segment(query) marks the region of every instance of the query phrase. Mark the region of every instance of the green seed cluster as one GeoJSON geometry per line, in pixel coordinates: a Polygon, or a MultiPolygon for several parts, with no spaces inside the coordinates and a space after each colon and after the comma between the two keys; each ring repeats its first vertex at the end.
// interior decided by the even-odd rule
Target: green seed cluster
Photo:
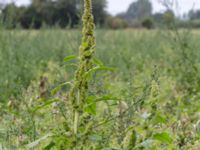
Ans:
{"type": "Polygon", "coordinates": [[[94,34],[94,27],[95,29],[94,21],[92,13],[92,4],[91,0],[84,0],[84,13],[82,18],[83,24],[83,29],[82,33],[83,35],[82,39],[82,43],[79,49],[79,66],[75,76],[74,86],[71,91],[70,94],[71,99],[75,107],[76,110],[77,108],[80,112],[82,109],[82,107],[85,102],[87,96],[88,88],[88,82],[87,78],[85,74],[92,68],[92,56],[95,50],[95,46],[96,44],[94,34]],[[79,95],[78,97],[76,96],[79,95]]]}
{"type": "Polygon", "coordinates": [[[95,39],[94,32],[95,24],[94,26],[94,21],[92,13],[92,4],[91,0],[84,0],[84,13],[82,19],[83,23],[82,38],[82,43],[79,49],[79,64],[75,76],[74,84],[70,92],[70,101],[71,101],[73,105],[74,117],[73,115],[74,121],[73,126],[73,131],[75,138],[74,145],[74,149],[77,149],[77,145],[78,139],[77,140],[79,127],[85,120],[86,119],[82,119],[83,112],[87,97],[88,91],[88,79],[86,75],[91,68],[92,70],[93,65],[92,64],[92,57],[94,53],[96,44],[95,39]]]}

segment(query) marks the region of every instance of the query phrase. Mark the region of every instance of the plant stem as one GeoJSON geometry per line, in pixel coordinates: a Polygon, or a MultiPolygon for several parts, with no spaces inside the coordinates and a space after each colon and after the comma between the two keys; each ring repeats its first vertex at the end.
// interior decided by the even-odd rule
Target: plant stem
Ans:
{"type": "MultiPolygon", "coordinates": [[[[75,110],[74,115],[74,133],[76,142],[77,142],[78,126],[79,122],[79,114],[78,110],[75,110]]],[[[77,105],[79,105],[80,101],[80,95],[78,90],[77,97],[77,105]]],[[[76,145],[75,148],[76,150],[76,145]]],[[[78,143],[76,143],[76,144],[77,144],[78,143]]]]}
{"type": "Polygon", "coordinates": [[[92,61],[92,57],[94,53],[95,49],[96,43],[94,35],[94,26],[95,28],[92,12],[92,1],[90,0],[84,0],[84,13],[82,19],[83,24],[82,37],[82,43],[79,49],[79,63],[78,68],[75,75],[74,84],[70,92],[70,101],[72,102],[73,106],[73,132],[75,139],[75,143],[74,150],[78,149],[77,148],[77,139],[79,132],[79,124],[81,124],[80,117],[84,111],[84,105],[86,104],[86,100],[88,95],[88,79],[85,75],[93,66],[92,61]]]}

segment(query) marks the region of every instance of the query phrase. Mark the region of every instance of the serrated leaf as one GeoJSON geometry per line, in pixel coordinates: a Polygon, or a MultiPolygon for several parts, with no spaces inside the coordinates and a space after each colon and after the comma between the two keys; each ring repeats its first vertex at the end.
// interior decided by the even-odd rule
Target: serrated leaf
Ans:
{"type": "Polygon", "coordinates": [[[173,140],[169,134],[170,133],[163,132],[161,133],[157,133],[153,135],[153,139],[157,140],[164,143],[170,144],[174,141],[173,140]]]}
{"type": "Polygon", "coordinates": [[[69,55],[71,56],[68,56],[64,58],[64,62],[68,62],[72,60],[77,59],[77,56],[73,55],[69,55]]]}

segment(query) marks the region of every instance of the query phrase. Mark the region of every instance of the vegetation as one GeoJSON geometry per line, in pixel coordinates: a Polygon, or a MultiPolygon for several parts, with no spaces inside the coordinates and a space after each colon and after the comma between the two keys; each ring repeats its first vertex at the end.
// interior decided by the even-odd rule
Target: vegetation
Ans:
{"type": "Polygon", "coordinates": [[[150,17],[152,14],[152,5],[150,1],[148,0],[140,0],[135,2],[134,2],[131,4],[130,5],[125,15],[125,17],[129,20],[134,19],[141,20],[146,17],[150,17]]]}
{"type": "MultiPolygon", "coordinates": [[[[30,5],[26,6],[16,6],[15,3],[10,3],[6,5],[2,2],[0,2],[0,9],[2,13],[0,13],[0,17],[1,23],[4,27],[8,29],[19,28],[23,28],[28,29],[32,28],[36,29],[52,27],[69,28],[76,28],[80,27],[81,17],[82,11],[83,13],[82,1],[80,0],[32,0],[30,5]]],[[[107,4],[107,0],[94,0],[93,3],[93,11],[94,21],[97,27],[104,28],[114,29],[131,28],[145,28],[150,29],[155,28],[166,27],[171,28],[171,24],[175,21],[177,22],[176,27],[185,28],[200,28],[200,15],[199,10],[191,10],[181,16],[176,16],[173,11],[168,4],[170,1],[165,0],[161,2],[166,6],[166,10],[163,12],[159,12],[153,13],[153,9],[152,4],[150,0],[141,0],[133,1],[125,12],[121,12],[115,16],[110,15],[106,10],[107,4]]]]}
{"type": "MultiPolygon", "coordinates": [[[[141,147],[148,149],[156,147],[162,149],[172,148],[176,149],[180,148],[185,149],[198,149],[199,139],[199,94],[198,90],[199,59],[200,55],[197,50],[200,46],[198,41],[200,32],[196,31],[189,33],[181,31],[182,40],[177,43],[173,35],[169,32],[135,30],[121,31],[109,31],[99,30],[96,32],[97,40],[97,55],[103,62],[109,66],[118,69],[113,72],[101,72],[93,74],[90,83],[89,102],[97,99],[96,103],[91,103],[91,107],[85,110],[93,116],[87,121],[96,127],[86,138],[89,145],[93,145],[96,149],[115,148],[121,149],[124,146],[128,146],[129,140],[133,142],[129,145],[135,145],[135,149],[141,147]],[[129,139],[134,138],[136,133],[136,142],[129,139]],[[124,117],[118,117],[119,114],[124,117]]],[[[65,82],[73,79],[74,65],[62,61],[66,55],[70,56],[76,53],[80,38],[80,31],[76,30],[72,31],[55,30],[27,31],[18,30],[12,31],[1,30],[1,70],[1,108],[0,143],[8,149],[26,149],[27,145],[39,149],[51,147],[59,149],[60,145],[66,145],[73,140],[68,132],[72,125],[71,114],[69,114],[72,106],[68,100],[69,85],[65,82]],[[70,125],[66,120],[70,120],[70,125]]],[[[71,60],[72,64],[76,60],[71,60]]],[[[88,145],[84,144],[86,149],[88,145]]]]}
{"type": "MultiPolygon", "coordinates": [[[[161,150],[165,149],[180,150],[198,150],[200,145],[200,105],[198,101],[200,97],[200,76],[200,53],[196,50],[200,47],[199,40],[199,31],[178,30],[174,25],[174,19],[167,29],[159,30],[99,30],[95,31],[91,0],[84,0],[83,28],[81,37],[80,30],[45,29],[39,30],[10,30],[0,29],[0,94],[0,148],[12,150],[18,149],[71,150],[150,150],[161,150]],[[79,53],[77,58],[77,48],[80,44],[79,53]]],[[[149,25],[148,17],[143,25],[149,25]]],[[[170,19],[172,13],[167,13],[170,19]]]]}
{"type": "MultiPolygon", "coordinates": [[[[7,28],[15,28],[20,26],[23,28],[35,28],[37,29],[42,27],[43,26],[51,27],[54,26],[58,26],[62,28],[69,27],[75,28],[74,27],[78,26],[80,21],[82,10],[82,0],[56,0],[58,1],[52,0],[32,0],[32,3],[28,6],[17,6],[13,3],[11,3],[7,5],[2,8],[2,18],[3,22],[7,28]]],[[[98,25],[102,25],[105,21],[106,15],[107,14],[105,10],[106,5],[106,1],[104,0],[95,0],[93,4],[94,10],[93,12],[94,16],[95,23],[98,25]]]]}

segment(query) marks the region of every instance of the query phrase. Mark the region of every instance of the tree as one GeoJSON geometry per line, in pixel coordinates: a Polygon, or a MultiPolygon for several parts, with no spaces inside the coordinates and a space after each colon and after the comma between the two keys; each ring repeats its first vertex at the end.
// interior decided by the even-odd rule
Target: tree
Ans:
{"type": "Polygon", "coordinates": [[[154,22],[158,23],[159,25],[162,21],[163,13],[158,13],[160,12],[153,14],[153,18],[154,22]]]}
{"type": "MultiPolygon", "coordinates": [[[[73,27],[79,23],[81,18],[81,12],[82,8],[79,6],[83,6],[81,4],[82,0],[32,0],[30,5],[26,7],[19,7],[14,4],[15,3],[9,4],[3,8],[2,12],[3,20],[7,25],[7,27],[9,23],[9,28],[14,28],[18,24],[25,28],[29,28],[31,27],[36,28],[40,28],[44,22],[47,26],[51,26],[58,25],[63,28],[67,26],[73,27]]],[[[94,0],[93,3],[93,11],[95,23],[99,25],[104,25],[106,18],[107,14],[105,10],[106,6],[106,0],[94,0]]]]}
{"type": "Polygon", "coordinates": [[[106,0],[94,0],[93,3],[93,10],[94,20],[97,25],[102,25],[106,22],[105,21],[107,15],[107,11],[106,13],[105,9],[107,5],[107,4],[106,0]]]}
{"type": "Polygon", "coordinates": [[[72,27],[78,22],[78,10],[76,6],[77,2],[74,0],[37,0],[33,0],[32,2],[32,6],[36,9],[37,13],[42,17],[42,19],[46,24],[51,26],[57,24],[61,26],[62,27],[69,25],[72,27]],[[52,11],[49,11],[50,10],[52,11]]]}
{"type": "Polygon", "coordinates": [[[174,12],[171,10],[166,10],[163,15],[162,19],[164,24],[169,28],[173,28],[175,20],[176,19],[175,16],[174,12]]]}
{"type": "Polygon", "coordinates": [[[53,21],[54,19],[54,24],[57,23],[62,27],[64,27],[68,25],[72,27],[74,27],[74,25],[78,24],[79,16],[79,10],[77,6],[77,1],[75,0],[58,0],[54,2],[55,7],[54,10],[55,8],[55,13],[52,19],[53,21]]]}
{"type": "MultiPolygon", "coordinates": [[[[49,25],[53,25],[57,24],[61,26],[62,27],[69,25],[72,27],[78,23],[81,17],[82,9],[80,6],[81,6],[82,0],[32,0],[32,4],[33,6],[43,19],[44,22],[49,25]]],[[[105,1],[107,0],[94,0],[93,3],[93,9],[94,19],[95,23],[99,25],[103,25],[105,22],[107,14],[105,10],[107,2],[105,1]]]]}
{"type": "MultiPolygon", "coordinates": [[[[65,26],[70,24],[72,27],[80,21],[77,21],[81,18],[82,8],[79,6],[83,6],[81,4],[82,0],[33,0],[32,3],[32,5],[36,8],[37,12],[41,14],[47,24],[58,24],[62,27],[66,27],[65,26]]],[[[107,14],[105,10],[107,2],[105,1],[107,0],[94,0],[93,3],[93,8],[94,20],[96,24],[102,25],[106,22],[105,21],[107,14]]]]}
{"type": "Polygon", "coordinates": [[[13,3],[7,5],[6,6],[2,11],[3,16],[3,20],[4,24],[8,27],[6,28],[12,28],[16,27],[19,17],[19,10],[17,6],[13,3]]]}
{"type": "Polygon", "coordinates": [[[200,19],[200,10],[195,10],[197,11],[191,10],[190,10],[188,14],[189,19],[191,20],[195,20],[200,19]]]}
{"type": "Polygon", "coordinates": [[[19,21],[22,27],[27,29],[30,28],[34,28],[39,29],[42,25],[43,21],[42,23],[42,18],[41,16],[32,5],[28,7],[21,7],[20,10],[22,11],[20,17],[19,21]]]}
{"type": "Polygon", "coordinates": [[[128,9],[126,13],[126,18],[130,20],[132,19],[141,20],[152,15],[152,5],[150,1],[148,0],[138,0],[138,1],[131,3],[131,4],[128,9]]]}
{"type": "Polygon", "coordinates": [[[152,29],[153,27],[153,20],[149,17],[144,19],[143,18],[142,25],[142,26],[148,29],[152,29]]]}

